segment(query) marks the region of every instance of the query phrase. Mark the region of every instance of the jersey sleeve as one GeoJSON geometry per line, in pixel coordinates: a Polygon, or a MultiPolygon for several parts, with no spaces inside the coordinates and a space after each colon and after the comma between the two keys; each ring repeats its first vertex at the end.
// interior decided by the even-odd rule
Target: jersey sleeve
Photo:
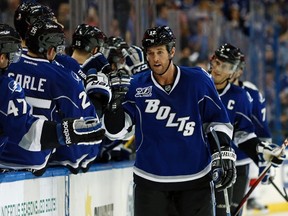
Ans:
{"type": "Polygon", "coordinates": [[[63,68],[63,71],[57,74],[58,76],[54,78],[55,82],[53,83],[51,91],[53,95],[52,96],[53,100],[55,100],[58,107],[57,108],[60,113],[61,119],[69,117],[74,117],[76,118],[92,116],[93,117],[97,117],[96,112],[88,96],[85,91],[84,86],[82,81],[77,74],[72,71],[63,68]]]}
{"type": "Polygon", "coordinates": [[[271,132],[269,128],[267,120],[267,116],[266,101],[264,97],[259,91],[253,90],[249,91],[248,89],[248,91],[253,99],[252,106],[252,121],[254,125],[256,134],[259,138],[260,139],[264,141],[272,141],[271,134],[271,132]]]}
{"type": "Polygon", "coordinates": [[[235,119],[234,136],[234,141],[237,146],[242,143],[243,143],[252,138],[256,137],[254,126],[252,120],[252,104],[253,100],[248,92],[244,91],[243,91],[241,95],[238,98],[238,103],[236,111],[235,119]]]}
{"type": "MultiPolygon", "coordinates": [[[[45,143],[41,143],[42,132],[44,121],[30,115],[30,106],[26,103],[24,92],[20,86],[12,79],[9,78],[3,82],[1,88],[4,93],[5,91],[5,98],[1,98],[1,116],[0,114],[1,122],[1,130],[2,132],[1,137],[8,141],[4,144],[13,145],[18,145],[23,148],[30,151],[40,151],[45,143]]],[[[55,138],[54,147],[58,146],[57,140],[55,138]]],[[[55,134],[51,134],[52,137],[56,135],[56,129],[55,134]]]]}
{"type": "Polygon", "coordinates": [[[213,127],[216,132],[222,132],[226,134],[232,140],[233,127],[229,119],[226,109],[223,104],[216,89],[213,81],[211,77],[203,70],[204,77],[203,75],[201,82],[198,82],[199,87],[198,88],[203,90],[199,92],[200,96],[198,101],[200,113],[202,119],[204,130],[206,134],[210,133],[210,128],[213,127]]]}

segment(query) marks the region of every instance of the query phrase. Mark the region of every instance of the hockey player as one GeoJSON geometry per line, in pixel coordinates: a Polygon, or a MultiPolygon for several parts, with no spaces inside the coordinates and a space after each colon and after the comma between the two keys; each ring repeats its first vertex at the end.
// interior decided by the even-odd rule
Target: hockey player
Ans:
{"type": "MultiPolygon", "coordinates": [[[[252,120],[257,137],[262,141],[268,142],[272,142],[271,132],[268,126],[267,118],[266,105],[266,101],[264,97],[260,92],[256,86],[252,83],[248,81],[244,81],[240,80],[243,74],[245,67],[245,56],[239,49],[240,53],[240,63],[237,69],[233,74],[232,79],[231,77],[230,82],[236,85],[241,87],[247,91],[253,100],[252,103],[252,120]]],[[[257,202],[258,193],[257,192],[257,187],[250,196],[247,202],[247,209],[254,209],[261,210],[266,212],[268,207],[257,202]]],[[[250,177],[249,185],[252,186],[258,176],[258,172],[260,174],[265,167],[258,168],[255,163],[251,162],[249,169],[249,179],[250,177]]],[[[273,167],[271,167],[269,171],[265,177],[262,181],[263,184],[268,184],[269,182],[270,172],[273,167]]]]}
{"type": "MultiPolygon", "coordinates": [[[[112,69],[109,62],[100,51],[103,47],[107,39],[106,35],[98,28],[87,24],[79,24],[75,30],[72,37],[72,47],[73,51],[72,56],[81,65],[81,69],[86,76],[85,83],[89,83],[86,86],[86,91],[88,95],[93,103],[96,109],[99,116],[101,116],[106,110],[110,101],[112,106],[113,102],[119,91],[113,91],[113,95],[110,86],[110,82],[114,83],[117,76],[120,72],[116,68],[112,69]],[[97,86],[97,88],[93,87],[97,86]]],[[[109,157],[103,156],[104,153],[106,156],[107,150],[112,151],[113,147],[120,146],[122,142],[115,141],[113,144],[109,139],[105,139],[102,144],[101,151],[97,161],[107,161],[107,159],[114,159],[114,151],[110,154],[109,152],[109,157]]],[[[125,155],[130,154],[124,149],[119,149],[126,153],[125,155]]],[[[117,124],[117,120],[113,118],[113,124],[117,124]]],[[[117,155],[117,160],[120,160],[121,156],[117,155]]],[[[113,53],[114,52],[110,52],[110,58],[113,53]]]]}
{"type": "Polygon", "coordinates": [[[101,50],[107,58],[113,70],[124,68],[130,72],[130,74],[134,74],[145,70],[149,68],[148,67],[145,61],[144,56],[143,50],[139,47],[134,45],[129,46],[124,40],[124,39],[120,37],[110,36],[107,40],[103,47],[102,46],[101,50]]]}
{"type": "MultiPolygon", "coordinates": [[[[102,129],[98,119],[92,119],[88,120],[80,119],[65,119],[60,123],[51,122],[36,118],[30,114],[30,106],[26,103],[24,91],[13,79],[3,75],[7,69],[10,63],[14,63],[19,60],[21,52],[21,42],[20,37],[14,29],[8,25],[4,24],[0,24],[0,69],[1,73],[0,80],[0,87],[3,95],[0,98],[0,120],[1,142],[0,155],[6,152],[8,146],[19,146],[29,151],[37,151],[59,147],[63,145],[69,145],[74,143],[91,144],[102,139],[104,135],[104,130],[102,129]]],[[[42,162],[40,158],[38,162],[36,159],[32,165],[31,163],[31,168],[41,166],[42,162]]],[[[11,155],[10,163],[14,162],[19,163],[19,161],[11,155]]],[[[6,168],[5,165],[0,162],[0,168],[6,168]]],[[[26,167],[24,162],[19,168],[22,169],[26,167]]]]}
{"type": "Polygon", "coordinates": [[[88,95],[91,99],[96,109],[99,116],[102,116],[102,113],[106,108],[111,99],[111,90],[109,85],[108,80],[107,74],[111,72],[111,68],[107,60],[101,52],[99,52],[100,48],[104,43],[106,39],[106,35],[102,31],[96,27],[85,24],[79,24],[75,30],[72,36],[72,48],[73,50],[72,57],[77,61],[86,77],[84,82],[88,83],[90,79],[91,80],[95,79],[95,83],[91,82],[86,86],[86,90],[88,95]],[[96,89],[92,87],[97,84],[100,87],[96,89]]]}
{"type": "MultiPolygon", "coordinates": [[[[19,62],[10,66],[7,75],[12,77],[24,88],[28,103],[32,106],[32,114],[48,120],[61,121],[63,118],[72,117],[76,118],[88,116],[96,116],[95,110],[86,93],[81,79],[72,71],[67,69],[53,61],[57,53],[63,51],[65,38],[62,27],[57,23],[49,19],[41,18],[29,26],[26,36],[26,44],[28,48],[27,55],[23,54],[19,62]]],[[[93,146],[72,146],[68,148],[66,147],[57,148],[56,153],[57,157],[53,157],[53,165],[62,165],[66,166],[74,173],[78,173],[80,168],[81,162],[94,148],[93,146]]],[[[43,153],[44,154],[37,156],[47,162],[51,152],[43,153]]],[[[19,153],[19,157],[27,157],[25,152],[19,153]]],[[[5,160],[9,161],[8,156],[5,160]]],[[[39,175],[44,174],[41,171],[39,175]]],[[[4,157],[3,153],[0,157],[4,157]]]]}
{"type": "MultiPolygon", "coordinates": [[[[107,38],[105,34],[97,27],[82,23],[78,25],[75,30],[72,36],[72,58],[76,60],[80,66],[80,70],[82,71],[85,84],[86,82],[86,91],[97,112],[98,116],[102,116],[111,100],[112,96],[112,92],[110,86],[109,81],[107,76],[112,70],[110,65],[104,55],[100,51],[107,38]]],[[[106,137],[101,144],[97,157],[97,158],[93,157],[95,162],[100,160],[103,161],[102,158],[103,146],[107,143],[111,143],[106,137]]]]}
{"type": "MultiPolygon", "coordinates": [[[[26,32],[29,26],[37,19],[42,16],[51,19],[56,22],[57,22],[56,16],[55,15],[53,11],[47,6],[34,2],[24,2],[19,5],[15,11],[14,16],[14,25],[16,30],[19,34],[21,38],[21,45],[25,54],[27,51],[25,38],[26,32]]],[[[60,25],[63,27],[61,24],[60,25]]]]}
{"type": "MultiPolygon", "coordinates": [[[[211,64],[210,72],[214,80],[215,86],[228,113],[230,120],[234,127],[233,135],[234,149],[237,155],[236,167],[237,169],[237,179],[231,190],[229,190],[231,199],[233,204],[231,207],[231,212],[234,212],[237,206],[238,206],[246,191],[248,183],[248,175],[249,165],[252,159],[257,165],[266,163],[271,160],[275,166],[279,166],[283,161],[285,157],[284,152],[277,151],[279,147],[272,144],[261,142],[254,132],[254,126],[251,119],[252,117],[252,103],[251,96],[241,87],[232,84],[228,81],[232,78],[234,72],[236,72],[240,63],[240,50],[230,44],[224,44],[217,49],[211,59],[211,64]]],[[[215,194],[217,206],[216,211],[216,216],[227,215],[226,209],[226,205],[222,191],[215,194]]]]}
{"type": "MultiPolygon", "coordinates": [[[[15,12],[14,23],[16,28],[23,37],[22,42],[22,46],[24,47],[26,55],[27,51],[25,39],[25,34],[29,26],[37,19],[50,19],[58,23],[56,18],[52,10],[48,7],[39,3],[29,2],[28,3],[24,2],[25,3],[20,4],[15,12]]],[[[87,76],[83,71],[78,62],[73,58],[63,53],[57,53],[54,60],[62,65],[66,68],[75,72],[81,79],[87,83],[86,89],[85,90],[89,92],[89,98],[95,107],[100,117],[101,117],[102,109],[107,104],[102,104],[101,98],[99,98],[102,93],[109,94],[109,86],[106,87],[108,92],[101,91],[101,94],[99,94],[99,89],[102,89],[106,85],[101,82],[94,82],[90,76],[89,80],[86,80],[87,76]]],[[[88,171],[90,165],[96,157],[99,149],[97,145],[90,147],[92,148],[91,153],[84,158],[81,163],[82,170],[85,172],[88,171]]],[[[57,149],[52,159],[57,161],[58,157],[62,158],[62,151],[65,151],[64,147],[63,149],[57,149]]],[[[99,58],[95,58],[94,62],[98,60],[101,56],[99,58]]],[[[108,62],[105,58],[106,62],[104,64],[108,62]]]]}
{"type": "MultiPolygon", "coordinates": [[[[219,191],[229,187],[234,183],[236,175],[234,162],[236,158],[230,144],[233,128],[228,118],[225,108],[219,98],[211,77],[199,67],[191,68],[177,66],[172,62],[176,51],[174,34],[168,26],[161,26],[145,30],[142,42],[150,70],[145,72],[135,74],[131,80],[131,84],[122,104],[125,111],[124,115],[123,130],[111,131],[106,123],[106,113],[103,118],[110,137],[124,137],[131,127],[135,124],[135,137],[136,159],[134,167],[134,199],[135,216],[167,216],[169,206],[173,201],[179,215],[208,216],[214,215],[213,186],[210,171],[214,174],[215,186],[219,191]],[[219,173],[220,160],[218,148],[210,132],[212,126],[221,140],[222,153],[225,153],[224,166],[225,172],[219,173]],[[214,160],[211,164],[211,152],[214,160]]],[[[122,106],[118,110],[114,110],[116,116],[120,114],[122,106]]]]}

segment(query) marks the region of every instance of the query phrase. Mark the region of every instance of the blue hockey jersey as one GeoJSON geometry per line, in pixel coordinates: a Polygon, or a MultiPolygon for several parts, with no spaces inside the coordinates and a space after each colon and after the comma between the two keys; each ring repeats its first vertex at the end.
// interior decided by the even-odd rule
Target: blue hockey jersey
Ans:
{"type": "Polygon", "coordinates": [[[210,148],[205,136],[210,130],[211,126],[217,131],[225,132],[231,139],[233,129],[223,105],[220,99],[210,75],[205,71],[199,67],[192,68],[184,67],[177,67],[177,75],[174,83],[169,93],[162,88],[153,77],[151,70],[135,74],[132,78],[130,87],[125,97],[123,107],[130,117],[135,127],[135,144],[137,154],[134,169],[134,174],[150,181],[161,183],[176,183],[196,180],[202,178],[210,172],[211,168],[211,161],[210,148]]]}
{"type": "MultiPolygon", "coordinates": [[[[64,118],[68,118],[70,117],[77,118],[89,116],[95,117],[96,115],[94,108],[91,104],[84,89],[82,81],[73,71],[66,69],[55,62],[49,62],[48,60],[39,58],[32,58],[24,54],[23,54],[19,62],[14,64],[11,64],[8,70],[7,75],[15,79],[15,81],[21,85],[25,92],[27,102],[31,105],[33,115],[41,118],[59,122],[64,118]]],[[[86,157],[92,150],[93,146],[78,145],[74,145],[70,146],[64,146],[57,149],[57,151],[59,163],[65,165],[67,164],[73,167],[78,166],[82,159],[86,157]]],[[[31,154],[28,152],[20,154],[16,153],[20,150],[16,147],[13,149],[8,149],[9,152],[13,151],[20,159],[25,154],[31,154]]],[[[47,152],[39,152],[39,157],[42,158],[47,156],[47,152]]],[[[2,154],[0,158],[6,156],[2,154]]]]}
{"type": "Polygon", "coordinates": [[[252,121],[254,125],[255,131],[255,133],[260,140],[265,141],[272,142],[271,132],[268,125],[267,118],[266,101],[264,97],[259,91],[256,86],[249,82],[246,81],[242,83],[242,88],[243,88],[249,93],[253,100],[252,103],[252,121]]]}
{"type": "Polygon", "coordinates": [[[26,102],[24,92],[20,86],[13,79],[4,76],[0,76],[0,144],[0,168],[6,168],[23,169],[27,168],[42,169],[46,164],[51,151],[49,150],[41,152],[42,158],[38,152],[41,148],[40,141],[43,123],[45,121],[29,115],[30,107],[26,102]],[[26,147],[25,142],[31,142],[30,149],[22,149],[20,146],[23,142],[26,147]],[[23,154],[20,158],[17,154],[23,154]],[[11,151],[17,149],[17,152],[11,151]],[[25,153],[29,151],[29,155],[25,153]]]}
{"type": "Polygon", "coordinates": [[[250,163],[252,160],[241,150],[237,146],[242,143],[256,136],[253,123],[251,119],[252,115],[252,99],[250,95],[245,90],[238,86],[229,83],[220,94],[219,94],[223,103],[227,110],[230,120],[234,127],[233,138],[234,144],[235,144],[234,148],[237,158],[236,165],[242,165],[250,163]]]}

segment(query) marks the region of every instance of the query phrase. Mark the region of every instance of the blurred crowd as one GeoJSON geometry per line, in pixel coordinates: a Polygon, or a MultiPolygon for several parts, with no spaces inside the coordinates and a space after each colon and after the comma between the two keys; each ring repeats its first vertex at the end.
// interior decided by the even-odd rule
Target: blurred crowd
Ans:
{"type": "MultiPolygon", "coordinates": [[[[231,42],[243,50],[247,57],[247,68],[244,76],[256,84],[266,97],[267,103],[269,123],[274,136],[287,136],[288,126],[288,58],[286,54],[288,50],[288,3],[284,0],[258,0],[254,1],[244,0],[156,0],[149,1],[152,5],[155,12],[153,22],[148,24],[153,26],[165,25],[169,25],[173,28],[171,21],[179,20],[178,26],[180,34],[180,47],[176,48],[181,50],[177,63],[188,66],[199,65],[206,69],[208,68],[209,60],[211,54],[219,44],[226,42],[231,42]],[[174,18],[176,13],[177,19],[174,18]]],[[[108,35],[118,36],[124,39],[129,45],[137,43],[136,38],[136,30],[135,21],[140,15],[136,14],[135,5],[136,0],[109,0],[113,5],[113,15],[111,23],[109,23],[109,32],[104,32],[108,35]]],[[[69,55],[69,46],[71,43],[71,32],[75,31],[70,27],[71,11],[69,0],[60,0],[56,1],[42,0],[35,1],[47,5],[53,9],[58,20],[64,27],[67,40],[67,52],[69,55]]],[[[103,22],[99,16],[99,4],[102,0],[86,0],[87,8],[83,22],[99,27],[103,27],[103,22]]],[[[13,15],[16,8],[21,2],[21,0],[1,0],[0,5],[1,14],[0,17],[0,22],[9,24],[13,26],[13,15]]]]}

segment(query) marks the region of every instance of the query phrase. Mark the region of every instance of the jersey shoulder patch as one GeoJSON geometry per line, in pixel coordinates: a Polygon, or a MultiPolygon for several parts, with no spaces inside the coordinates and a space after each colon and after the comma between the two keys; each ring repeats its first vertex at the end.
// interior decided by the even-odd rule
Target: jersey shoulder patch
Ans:
{"type": "Polygon", "coordinates": [[[8,83],[8,87],[9,89],[12,93],[15,92],[21,92],[22,90],[21,86],[16,82],[16,81],[12,80],[8,83]]]}

